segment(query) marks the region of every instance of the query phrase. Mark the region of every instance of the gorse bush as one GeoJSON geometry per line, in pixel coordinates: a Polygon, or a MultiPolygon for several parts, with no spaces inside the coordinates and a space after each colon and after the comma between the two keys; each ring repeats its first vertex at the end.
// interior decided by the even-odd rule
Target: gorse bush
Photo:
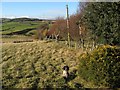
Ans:
{"type": "Polygon", "coordinates": [[[79,73],[79,75],[83,77],[85,80],[90,81],[97,85],[103,85],[107,87],[120,87],[120,59],[120,47],[110,46],[108,45],[104,46],[106,45],[102,46],[101,46],[89,53],[85,53],[80,56],[79,73]]]}

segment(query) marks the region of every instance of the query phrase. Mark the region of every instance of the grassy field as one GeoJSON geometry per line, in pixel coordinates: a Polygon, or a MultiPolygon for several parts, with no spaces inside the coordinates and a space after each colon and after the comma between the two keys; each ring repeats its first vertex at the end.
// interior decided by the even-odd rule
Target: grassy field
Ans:
{"type": "Polygon", "coordinates": [[[2,25],[2,34],[8,34],[16,32],[21,31],[28,29],[33,30],[39,26],[40,26],[40,23],[42,22],[31,22],[30,21],[22,23],[18,22],[8,22],[2,25]]]}
{"type": "Polygon", "coordinates": [[[1,67],[2,65],[2,77],[3,87],[7,87],[22,88],[33,88],[52,87],[63,87],[64,85],[64,81],[62,77],[62,68],[64,65],[68,65],[70,68],[70,78],[68,83],[67,84],[68,87],[73,88],[75,87],[75,83],[78,83],[82,85],[82,87],[88,88],[97,87],[90,82],[88,82],[84,80],[80,77],[78,75],[77,69],[79,64],[79,60],[78,58],[82,52],[81,53],[81,49],[74,50],[76,49],[72,48],[68,48],[64,43],[43,41],[34,41],[36,42],[18,43],[6,43],[2,44],[2,61],[0,64],[1,67]]]}
{"type": "Polygon", "coordinates": [[[2,22],[4,23],[0,24],[0,27],[2,27],[0,30],[0,34],[6,35],[7,34],[25,34],[29,32],[30,31],[35,31],[38,27],[39,26],[43,24],[48,23],[48,21],[44,22],[40,21],[41,20],[32,21],[32,20],[28,18],[27,20],[23,18],[19,18],[17,19],[6,20],[6,18],[4,21],[4,18],[2,22]]]}
{"type": "Polygon", "coordinates": [[[15,41],[24,41],[31,40],[35,40],[34,37],[33,35],[33,37],[31,36],[20,35],[16,35],[8,36],[7,34],[7,37],[1,38],[0,39],[1,42],[4,43],[13,43],[15,41]]]}

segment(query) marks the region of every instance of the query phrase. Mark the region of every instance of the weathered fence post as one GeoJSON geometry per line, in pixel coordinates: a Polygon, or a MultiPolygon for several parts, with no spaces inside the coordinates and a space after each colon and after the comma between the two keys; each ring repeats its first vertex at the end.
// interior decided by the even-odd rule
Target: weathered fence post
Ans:
{"type": "Polygon", "coordinates": [[[70,41],[70,32],[69,28],[70,28],[69,22],[69,18],[68,9],[68,5],[66,5],[67,13],[67,25],[68,37],[68,46],[70,47],[71,46],[70,41]]]}

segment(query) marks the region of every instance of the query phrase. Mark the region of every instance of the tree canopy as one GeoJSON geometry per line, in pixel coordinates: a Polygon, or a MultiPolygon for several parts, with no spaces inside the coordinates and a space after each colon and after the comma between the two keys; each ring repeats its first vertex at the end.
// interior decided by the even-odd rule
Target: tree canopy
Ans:
{"type": "Polygon", "coordinates": [[[99,2],[95,3],[91,2],[93,3],[87,3],[86,7],[84,9],[82,19],[87,26],[87,30],[88,28],[89,30],[92,34],[94,38],[98,37],[99,38],[99,42],[103,43],[104,44],[120,45],[120,29],[119,31],[120,27],[119,25],[120,19],[119,20],[120,14],[119,15],[120,10],[119,8],[120,2],[99,2]]]}

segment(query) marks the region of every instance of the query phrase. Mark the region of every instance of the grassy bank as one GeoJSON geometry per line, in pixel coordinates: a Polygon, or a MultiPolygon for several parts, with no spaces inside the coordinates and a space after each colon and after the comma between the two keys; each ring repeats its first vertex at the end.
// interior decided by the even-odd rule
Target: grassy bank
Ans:
{"type": "MultiPolygon", "coordinates": [[[[57,86],[61,81],[62,68],[64,65],[68,65],[70,68],[70,72],[71,72],[77,69],[78,61],[77,57],[80,55],[80,51],[78,50],[71,49],[67,48],[61,44],[53,42],[40,41],[40,42],[22,43],[17,44],[11,43],[7,43],[2,45],[2,61],[0,65],[2,66],[3,78],[3,87],[10,87],[21,88],[30,87],[28,88],[35,87],[45,87],[48,85],[50,85],[56,87],[60,87],[62,86],[57,86]]],[[[74,79],[76,78],[75,76],[74,79]]]]}
{"type": "Polygon", "coordinates": [[[89,82],[83,79],[78,73],[79,62],[80,62],[79,58],[82,52],[83,53],[84,53],[81,49],[69,48],[63,43],[65,42],[61,42],[43,41],[36,41],[32,42],[16,43],[3,43],[2,46],[2,61],[0,64],[1,67],[2,65],[2,77],[3,87],[10,88],[10,87],[15,88],[36,88],[55,87],[64,87],[64,81],[62,77],[62,68],[64,65],[68,65],[70,68],[70,76],[69,80],[67,84],[67,87],[71,88],[75,88],[78,86],[80,86],[86,88],[98,88],[102,87],[103,88],[105,86],[98,86],[89,81],[89,82]]]}

